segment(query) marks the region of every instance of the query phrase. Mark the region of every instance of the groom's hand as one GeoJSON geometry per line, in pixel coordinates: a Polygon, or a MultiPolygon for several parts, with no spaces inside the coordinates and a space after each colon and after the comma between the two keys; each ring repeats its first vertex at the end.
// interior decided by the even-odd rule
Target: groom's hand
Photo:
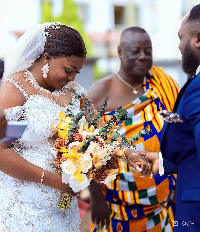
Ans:
{"type": "Polygon", "coordinates": [[[159,171],[158,157],[158,153],[156,152],[138,151],[132,150],[134,149],[130,149],[125,152],[125,153],[127,160],[128,165],[134,168],[143,175],[146,176],[152,173],[152,174],[156,175],[159,171]]]}

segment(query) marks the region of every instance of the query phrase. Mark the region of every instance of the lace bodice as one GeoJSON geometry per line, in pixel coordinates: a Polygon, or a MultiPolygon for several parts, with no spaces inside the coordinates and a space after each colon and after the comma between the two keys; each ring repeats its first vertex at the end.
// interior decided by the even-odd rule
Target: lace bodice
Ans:
{"type": "MultiPolygon", "coordinates": [[[[74,115],[80,112],[80,101],[76,96],[87,93],[83,88],[78,85],[74,83],[71,88],[65,86],[60,90],[55,90],[54,93],[40,87],[30,72],[26,69],[25,73],[21,72],[20,71],[20,75],[16,75],[9,77],[3,79],[3,81],[8,81],[16,86],[26,99],[23,105],[10,108],[5,110],[6,117],[8,121],[24,120],[28,122],[28,125],[22,137],[13,144],[13,148],[19,152],[23,147],[27,149],[27,147],[37,147],[37,149],[40,149],[41,145],[49,144],[47,145],[51,148],[52,144],[51,138],[55,132],[55,131],[51,129],[52,126],[56,126],[59,120],[58,116],[60,111],[64,111],[66,114],[72,114],[74,115]],[[20,149],[18,148],[20,145],[20,149]]],[[[48,160],[54,158],[49,155],[45,158],[48,160]]],[[[31,158],[28,154],[28,157],[23,157],[30,161],[31,158]]],[[[43,169],[45,167],[49,169],[46,165],[43,165],[43,169]]]]}
{"type": "Polygon", "coordinates": [[[86,92],[83,88],[76,84],[74,84],[72,88],[65,86],[60,90],[58,90],[51,92],[47,90],[40,87],[35,80],[30,78],[31,72],[26,71],[24,77],[22,74],[18,77],[8,77],[3,79],[3,81],[8,81],[14,84],[24,96],[26,100],[23,106],[18,106],[10,108],[5,110],[6,116],[8,121],[12,121],[23,120],[28,121],[28,126],[24,134],[20,140],[30,145],[34,145],[37,143],[43,143],[47,142],[49,138],[53,135],[53,130],[51,130],[51,126],[55,126],[59,120],[58,115],[60,111],[64,111],[66,113],[77,114],[80,110],[80,103],[78,98],[77,100],[77,95],[85,94],[86,92]]]}

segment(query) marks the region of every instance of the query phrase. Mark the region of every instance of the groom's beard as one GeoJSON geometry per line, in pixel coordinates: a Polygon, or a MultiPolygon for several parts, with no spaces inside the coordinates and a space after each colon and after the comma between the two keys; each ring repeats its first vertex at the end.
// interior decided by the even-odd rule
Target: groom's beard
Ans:
{"type": "Polygon", "coordinates": [[[182,60],[182,67],[185,73],[186,73],[190,76],[191,76],[195,75],[197,67],[199,66],[199,61],[196,56],[191,47],[189,41],[188,41],[186,45],[182,60]]]}

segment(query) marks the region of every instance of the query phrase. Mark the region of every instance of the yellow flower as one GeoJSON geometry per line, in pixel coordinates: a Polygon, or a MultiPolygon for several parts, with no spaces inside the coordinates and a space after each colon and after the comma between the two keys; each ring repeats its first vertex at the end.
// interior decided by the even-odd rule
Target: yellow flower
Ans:
{"type": "Polygon", "coordinates": [[[59,118],[63,121],[60,121],[58,124],[58,137],[62,138],[66,140],[68,140],[68,131],[70,124],[72,121],[70,117],[68,116],[66,117],[64,112],[62,110],[59,114],[59,118]]]}
{"type": "Polygon", "coordinates": [[[59,112],[59,118],[63,120],[64,120],[66,116],[65,115],[64,111],[60,111],[62,112],[59,112]]]}
{"type": "Polygon", "coordinates": [[[70,159],[71,154],[66,152],[67,153],[63,153],[62,156],[66,159],[70,159]]]}
{"type": "Polygon", "coordinates": [[[68,140],[68,130],[66,129],[62,130],[61,128],[59,131],[58,129],[58,137],[63,139],[68,140]]]}
{"type": "Polygon", "coordinates": [[[89,128],[88,124],[85,124],[84,129],[85,131],[93,133],[95,128],[94,127],[92,124],[89,128]]]}
{"type": "Polygon", "coordinates": [[[71,149],[70,150],[64,147],[61,147],[59,151],[63,153],[62,156],[67,159],[72,161],[72,162],[76,163],[77,160],[81,158],[80,157],[78,154],[76,147],[74,147],[71,149]]]}
{"type": "Polygon", "coordinates": [[[68,153],[70,151],[65,147],[61,147],[59,151],[63,153],[68,153]]]}
{"type": "Polygon", "coordinates": [[[71,158],[73,159],[73,162],[76,162],[80,157],[78,154],[76,147],[73,147],[70,151],[72,154],[71,158]]]}
{"type": "Polygon", "coordinates": [[[71,153],[69,153],[69,150],[67,148],[63,147],[61,147],[59,151],[60,152],[62,152],[62,157],[66,159],[69,159],[70,155],[71,157],[71,153]]]}
{"type": "Polygon", "coordinates": [[[60,121],[58,124],[58,128],[61,130],[68,129],[69,128],[69,124],[64,122],[65,121],[60,121]]]}
{"type": "Polygon", "coordinates": [[[72,121],[70,117],[68,115],[66,118],[64,111],[61,111],[59,114],[59,118],[63,120],[67,123],[71,123],[72,121]]]}
{"type": "Polygon", "coordinates": [[[74,178],[78,180],[80,182],[84,181],[83,180],[83,176],[81,175],[82,167],[83,166],[79,165],[78,170],[78,171],[74,173],[74,178]]]}

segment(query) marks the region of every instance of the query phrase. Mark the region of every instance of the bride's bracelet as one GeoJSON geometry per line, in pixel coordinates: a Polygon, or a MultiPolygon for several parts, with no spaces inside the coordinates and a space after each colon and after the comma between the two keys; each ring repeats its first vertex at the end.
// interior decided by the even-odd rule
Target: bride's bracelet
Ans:
{"type": "Polygon", "coordinates": [[[43,170],[41,180],[40,182],[42,186],[44,180],[45,170],[43,170]]]}

